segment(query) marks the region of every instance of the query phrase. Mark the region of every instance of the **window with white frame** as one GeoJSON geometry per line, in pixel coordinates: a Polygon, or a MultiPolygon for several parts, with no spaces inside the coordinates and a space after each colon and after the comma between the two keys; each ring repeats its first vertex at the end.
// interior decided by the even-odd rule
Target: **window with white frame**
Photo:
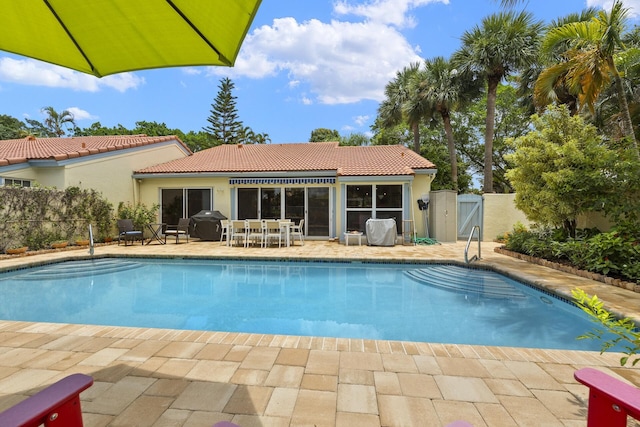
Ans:
{"type": "Polygon", "coordinates": [[[402,202],[403,200],[403,185],[377,184],[373,185],[346,185],[346,231],[355,231],[366,232],[365,227],[366,222],[369,218],[382,219],[392,218],[395,219],[398,232],[401,232],[401,228],[403,216],[402,202]]]}
{"type": "Polygon", "coordinates": [[[4,187],[5,186],[9,186],[26,187],[31,187],[32,185],[32,180],[21,179],[9,178],[5,178],[3,179],[2,179],[4,187]]]}

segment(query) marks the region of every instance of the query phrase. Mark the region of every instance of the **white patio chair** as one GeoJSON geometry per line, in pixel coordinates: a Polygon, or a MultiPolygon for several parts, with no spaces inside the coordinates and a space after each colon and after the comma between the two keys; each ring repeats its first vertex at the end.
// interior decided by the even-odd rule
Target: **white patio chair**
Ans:
{"type": "Polygon", "coordinates": [[[243,220],[232,220],[230,227],[230,244],[236,241],[238,245],[244,245],[246,240],[246,222],[243,220]]]}
{"type": "Polygon", "coordinates": [[[304,246],[304,219],[301,219],[298,225],[293,225],[291,226],[290,233],[291,243],[294,244],[295,242],[296,236],[300,241],[302,246],[303,244],[304,246]]]}
{"type": "Polygon", "coordinates": [[[265,230],[265,246],[269,244],[273,240],[277,239],[278,243],[278,247],[281,247],[282,243],[282,234],[279,221],[275,220],[267,220],[264,222],[265,230]]]}
{"type": "Polygon", "coordinates": [[[231,221],[229,220],[220,220],[221,231],[220,238],[220,244],[221,242],[222,244],[223,240],[228,247],[231,243],[230,234],[231,225],[231,221]]]}
{"type": "Polygon", "coordinates": [[[260,243],[260,246],[263,247],[265,242],[264,238],[264,234],[263,223],[261,220],[246,220],[246,230],[245,247],[248,247],[250,243],[256,244],[260,243]]]}

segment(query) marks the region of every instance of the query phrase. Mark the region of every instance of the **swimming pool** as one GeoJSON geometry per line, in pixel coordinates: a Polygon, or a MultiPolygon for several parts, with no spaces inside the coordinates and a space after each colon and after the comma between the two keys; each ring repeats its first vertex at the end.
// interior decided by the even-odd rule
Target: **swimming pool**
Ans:
{"type": "Polygon", "coordinates": [[[276,334],[415,341],[427,342],[564,349],[599,350],[599,344],[590,340],[575,340],[578,336],[592,329],[593,325],[579,309],[557,298],[490,271],[440,264],[415,264],[249,261],[117,258],[98,258],[84,261],[72,261],[0,274],[0,319],[12,320],[276,334]]]}

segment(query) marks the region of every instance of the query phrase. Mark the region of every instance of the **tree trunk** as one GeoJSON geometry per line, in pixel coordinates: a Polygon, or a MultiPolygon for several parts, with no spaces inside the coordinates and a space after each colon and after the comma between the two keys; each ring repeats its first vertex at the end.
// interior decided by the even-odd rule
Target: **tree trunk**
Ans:
{"type": "Polygon", "coordinates": [[[624,134],[631,140],[637,158],[640,160],[640,151],[639,151],[631,118],[628,105],[621,78],[618,72],[612,57],[610,57],[607,62],[608,62],[613,74],[615,87],[618,94],[619,103],[619,107],[622,115],[623,129],[624,134]]]}
{"type": "Polygon", "coordinates": [[[420,154],[420,142],[419,125],[418,123],[414,123],[411,127],[412,127],[414,142],[414,151],[418,154],[420,154]]]}
{"type": "Polygon", "coordinates": [[[483,191],[486,193],[493,193],[493,176],[492,172],[493,166],[493,144],[495,120],[495,113],[497,93],[497,88],[500,81],[500,77],[488,76],[487,106],[485,140],[484,171],[484,182],[483,191]]]}
{"type": "Polygon", "coordinates": [[[458,182],[457,159],[456,148],[455,146],[449,111],[445,109],[441,111],[447,142],[448,149],[451,167],[451,177],[453,185],[453,189],[457,191],[458,189],[458,182]]]}

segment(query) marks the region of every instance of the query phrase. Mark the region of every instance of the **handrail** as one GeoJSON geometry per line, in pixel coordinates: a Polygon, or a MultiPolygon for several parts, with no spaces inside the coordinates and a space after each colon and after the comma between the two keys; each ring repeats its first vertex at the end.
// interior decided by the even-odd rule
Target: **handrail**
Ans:
{"type": "Polygon", "coordinates": [[[481,259],[481,245],[480,230],[480,226],[478,225],[473,226],[473,227],[467,242],[464,253],[464,257],[465,263],[469,264],[471,262],[481,259]],[[477,229],[478,233],[478,254],[473,256],[469,261],[468,257],[468,252],[474,233],[477,229]]]}
{"type": "Polygon", "coordinates": [[[93,225],[89,224],[89,235],[90,245],[89,254],[93,256],[94,254],[94,240],[93,235],[92,226],[93,225]]]}

